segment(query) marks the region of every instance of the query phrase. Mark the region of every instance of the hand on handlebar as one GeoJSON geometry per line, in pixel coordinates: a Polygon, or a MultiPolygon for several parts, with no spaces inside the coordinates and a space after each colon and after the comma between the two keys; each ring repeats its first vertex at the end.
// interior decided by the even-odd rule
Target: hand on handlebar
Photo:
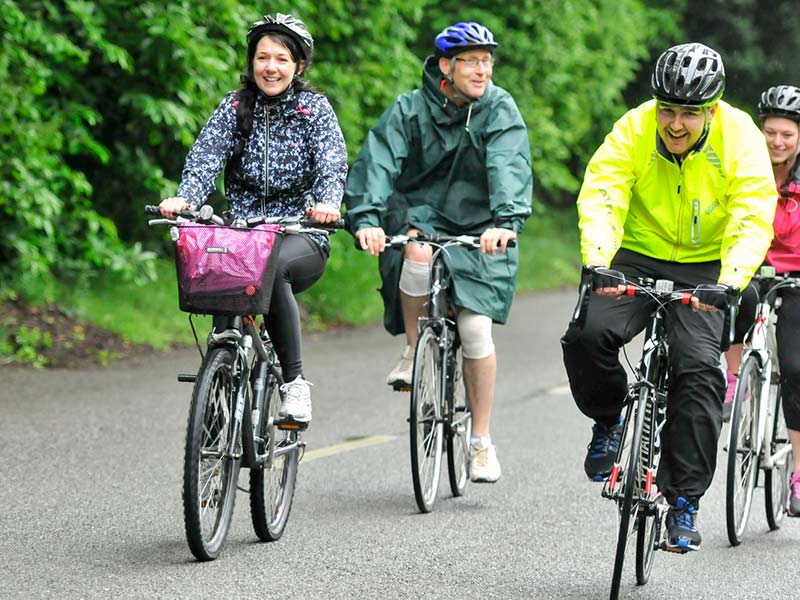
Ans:
{"type": "Polygon", "coordinates": [[[340,210],[334,206],[318,203],[313,206],[306,209],[306,213],[307,217],[319,223],[323,224],[335,222],[341,218],[340,210]]]}
{"type": "Polygon", "coordinates": [[[509,241],[518,239],[515,231],[504,228],[488,228],[480,237],[480,247],[481,251],[490,255],[501,254],[505,254],[509,241]]]}
{"type": "Polygon", "coordinates": [[[727,309],[729,306],[729,293],[731,288],[726,284],[699,284],[692,294],[691,301],[691,306],[694,311],[714,311],[727,309]]]}
{"type": "Polygon", "coordinates": [[[386,235],[384,231],[381,227],[366,227],[356,231],[355,236],[362,250],[367,250],[372,256],[377,256],[384,251],[386,243],[386,235]]]}
{"type": "Polygon", "coordinates": [[[177,213],[184,210],[194,210],[194,206],[190,205],[185,198],[179,197],[170,197],[172,198],[167,198],[161,201],[159,208],[163,216],[170,219],[174,218],[177,213]]]}
{"type": "Polygon", "coordinates": [[[605,267],[594,265],[592,275],[592,289],[596,294],[606,296],[618,297],[624,294],[626,290],[625,276],[622,272],[605,267]]]}

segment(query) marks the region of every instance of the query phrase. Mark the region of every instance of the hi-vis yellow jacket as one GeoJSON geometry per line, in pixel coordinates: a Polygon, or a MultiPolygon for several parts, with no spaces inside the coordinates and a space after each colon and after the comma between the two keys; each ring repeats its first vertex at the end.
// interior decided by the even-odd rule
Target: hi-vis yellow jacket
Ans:
{"type": "Polygon", "coordinates": [[[744,287],[762,262],[773,235],[772,224],[778,196],[764,137],[748,115],[724,102],[719,102],[706,139],[679,164],[668,151],[656,131],[656,100],[651,100],[627,112],[615,125],[589,163],[578,199],[583,264],[609,264],[620,247],[658,259],[684,263],[721,260],[720,282],[744,287]]]}

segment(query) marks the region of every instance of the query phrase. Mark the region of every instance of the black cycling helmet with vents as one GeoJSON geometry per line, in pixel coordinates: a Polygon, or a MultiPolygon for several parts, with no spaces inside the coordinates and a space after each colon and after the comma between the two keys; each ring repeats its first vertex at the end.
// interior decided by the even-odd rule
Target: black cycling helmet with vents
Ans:
{"type": "Polygon", "coordinates": [[[248,31],[247,36],[248,45],[252,45],[256,41],[262,37],[265,33],[274,32],[286,34],[297,43],[302,53],[302,57],[307,65],[311,62],[314,50],[314,40],[303,21],[293,15],[289,14],[276,13],[276,16],[267,15],[252,25],[248,31]]]}
{"type": "Polygon", "coordinates": [[[771,87],[762,93],[760,102],[758,104],[758,110],[759,116],[762,120],[770,116],[778,116],[788,118],[795,121],[800,122],[800,89],[794,86],[788,85],[779,85],[771,87]]]}
{"type": "Polygon", "coordinates": [[[716,102],[722,95],[725,85],[724,67],[720,55],[714,50],[700,43],[687,43],[670,48],[658,57],[651,79],[652,93],[656,98],[672,104],[694,106],[707,106],[716,102]]]}

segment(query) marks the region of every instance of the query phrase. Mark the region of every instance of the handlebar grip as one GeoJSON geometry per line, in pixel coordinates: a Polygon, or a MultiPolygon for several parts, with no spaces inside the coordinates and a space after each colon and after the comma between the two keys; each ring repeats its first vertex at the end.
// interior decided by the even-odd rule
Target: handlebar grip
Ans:
{"type": "Polygon", "coordinates": [[[301,226],[306,227],[325,230],[336,230],[343,229],[345,225],[345,220],[341,218],[336,221],[327,223],[321,223],[312,219],[301,219],[299,222],[301,226]]]}
{"type": "Polygon", "coordinates": [[[161,216],[161,212],[159,207],[158,206],[150,205],[145,205],[144,209],[144,213],[147,215],[156,215],[161,216]]]}

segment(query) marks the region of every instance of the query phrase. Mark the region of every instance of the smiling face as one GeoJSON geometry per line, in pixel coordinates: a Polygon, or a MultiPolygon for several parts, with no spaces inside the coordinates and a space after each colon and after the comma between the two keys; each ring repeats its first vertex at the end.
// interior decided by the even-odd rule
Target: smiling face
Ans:
{"type": "Polygon", "coordinates": [[[768,150],[770,155],[771,161],[774,165],[785,163],[794,159],[797,156],[800,127],[795,121],[782,117],[772,116],[766,118],[762,124],[762,131],[766,139],[768,150]]]}
{"type": "Polygon", "coordinates": [[[487,50],[476,49],[460,53],[453,59],[443,57],[439,59],[440,69],[447,79],[451,79],[456,88],[463,94],[474,100],[482,97],[486,90],[493,73],[493,54],[487,50]]]}
{"type": "Polygon", "coordinates": [[[659,100],[657,104],[657,127],[659,135],[670,152],[681,157],[685,157],[703,135],[707,119],[712,120],[716,109],[716,104],[709,108],[668,104],[659,100]]]}
{"type": "Polygon", "coordinates": [[[290,51],[286,46],[267,35],[261,38],[258,43],[253,58],[253,77],[258,88],[267,96],[276,96],[281,94],[289,87],[296,72],[300,76],[304,66],[304,62],[296,63],[290,51]]]}

